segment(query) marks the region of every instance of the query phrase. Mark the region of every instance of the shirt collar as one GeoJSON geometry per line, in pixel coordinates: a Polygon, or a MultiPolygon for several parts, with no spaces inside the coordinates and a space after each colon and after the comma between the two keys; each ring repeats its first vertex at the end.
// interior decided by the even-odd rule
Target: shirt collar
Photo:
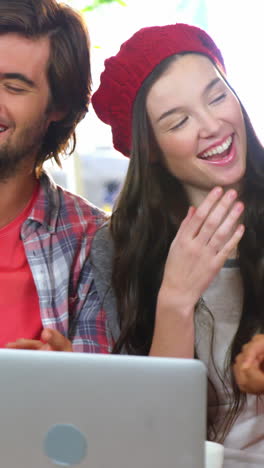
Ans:
{"type": "Polygon", "coordinates": [[[45,227],[50,233],[55,232],[59,213],[60,203],[60,199],[58,187],[48,174],[45,172],[43,172],[39,180],[40,182],[40,186],[38,195],[34,205],[29,215],[28,219],[35,221],[39,223],[45,227]]]}

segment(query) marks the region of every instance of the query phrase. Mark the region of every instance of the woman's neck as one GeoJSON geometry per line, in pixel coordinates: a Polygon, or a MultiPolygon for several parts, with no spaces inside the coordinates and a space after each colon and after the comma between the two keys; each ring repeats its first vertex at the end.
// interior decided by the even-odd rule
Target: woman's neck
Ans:
{"type": "MultiPolygon", "coordinates": [[[[190,205],[194,206],[196,209],[202,203],[209,193],[214,187],[211,187],[211,189],[202,188],[196,187],[192,185],[185,184],[184,186],[190,205]]],[[[241,190],[241,184],[235,184],[232,186],[222,187],[225,194],[226,191],[230,189],[234,189],[239,193],[241,190]]]]}

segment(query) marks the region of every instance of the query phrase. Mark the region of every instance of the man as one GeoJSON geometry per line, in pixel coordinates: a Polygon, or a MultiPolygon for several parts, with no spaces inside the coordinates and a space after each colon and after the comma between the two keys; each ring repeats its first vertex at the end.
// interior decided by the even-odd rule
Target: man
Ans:
{"type": "Polygon", "coordinates": [[[75,126],[86,114],[91,88],[88,34],[80,16],[72,9],[53,0],[1,0],[0,5],[0,234],[0,310],[1,316],[0,347],[40,347],[56,349],[67,349],[67,342],[75,351],[107,352],[107,344],[99,336],[100,326],[104,327],[104,316],[93,317],[93,310],[87,306],[91,293],[90,272],[87,260],[92,236],[105,217],[102,213],[83,199],[72,194],[55,185],[42,169],[44,161],[53,158],[60,165],[59,154],[64,153],[71,143],[72,152],[75,145],[75,126]],[[99,351],[96,342],[101,342],[99,351]],[[87,317],[91,325],[87,326],[87,317]]]}

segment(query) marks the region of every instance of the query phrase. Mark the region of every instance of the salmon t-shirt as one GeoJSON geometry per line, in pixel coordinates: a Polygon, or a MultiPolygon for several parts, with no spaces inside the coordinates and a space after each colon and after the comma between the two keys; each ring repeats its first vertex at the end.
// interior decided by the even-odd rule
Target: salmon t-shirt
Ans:
{"type": "Polygon", "coordinates": [[[42,329],[38,296],[33,277],[26,256],[23,243],[20,237],[21,226],[28,216],[37,197],[39,189],[39,184],[35,190],[31,199],[21,214],[16,217],[13,221],[6,226],[0,229],[0,324],[0,347],[4,347],[9,342],[14,341],[20,338],[39,339],[42,329]]]}

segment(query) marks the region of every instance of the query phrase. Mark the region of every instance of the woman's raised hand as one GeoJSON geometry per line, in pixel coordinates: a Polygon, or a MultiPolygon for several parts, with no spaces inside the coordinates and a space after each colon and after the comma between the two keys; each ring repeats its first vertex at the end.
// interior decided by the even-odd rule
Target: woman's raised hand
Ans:
{"type": "Polygon", "coordinates": [[[190,207],[187,216],[183,221],[177,234],[171,245],[166,263],[161,289],[165,289],[166,293],[172,292],[175,303],[183,309],[193,307],[228,258],[237,246],[244,233],[244,226],[238,223],[244,208],[243,203],[237,200],[237,192],[231,189],[224,193],[220,187],[215,187],[208,195],[198,208],[190,207]]]}
{"type": "Polygon", "coordinates": [[[225,262],[236,248],[244,233],[244,226],[239,222],[244,209],[243,203],[237,200],[237,192],[231,189],[224,193],[221,187],[215,187],[202,202],[198,208],[190,207],[187,216],[183,221],[171,245],[165,266],[162,283],[158,295],[155,326],[151,350],[151,354],[184,357],[193,357],[194,333],[193,316],[195,305],[225,262]]]}

